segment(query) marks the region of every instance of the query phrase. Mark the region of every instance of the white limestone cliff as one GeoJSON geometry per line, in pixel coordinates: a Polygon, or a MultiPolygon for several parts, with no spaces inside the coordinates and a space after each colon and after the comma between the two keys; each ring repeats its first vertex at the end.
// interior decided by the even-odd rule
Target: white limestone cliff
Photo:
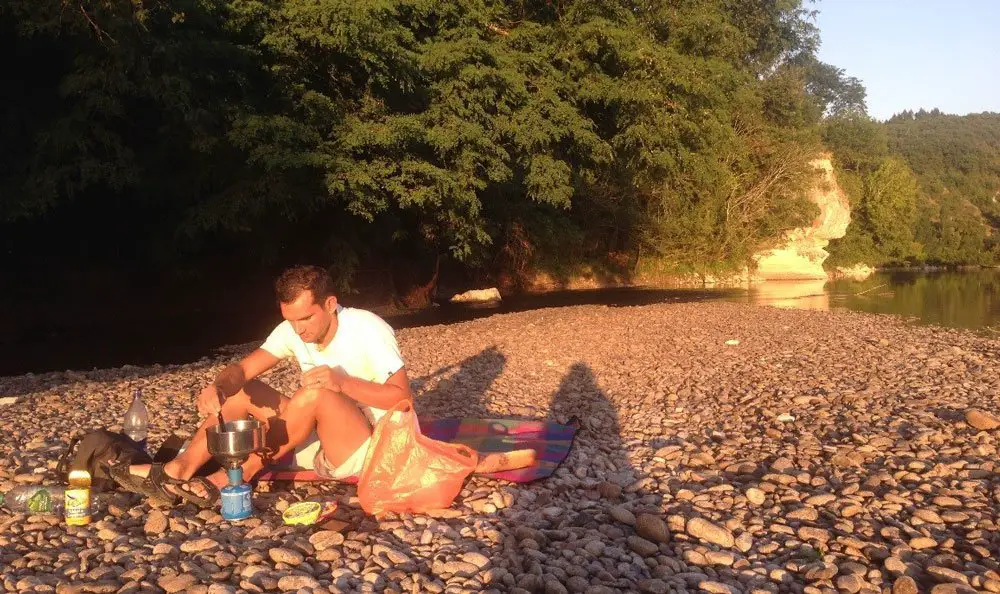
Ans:
{"type": "Polygon", "coordinates": [[[754,257],[756,263],[755,280],[825,280],[829,276],[822,265],[829,255],[825,249],[831,239],[843,237],[850,222],[850,206],[846,195],[839,186],[829,156],[822,156],[811,163],[822,171],[819,181],[808,196],[820,208],[820,213],[809,227],[793,229],[785,234],[785,242],[782,247],[762,252],[754,257]]]}

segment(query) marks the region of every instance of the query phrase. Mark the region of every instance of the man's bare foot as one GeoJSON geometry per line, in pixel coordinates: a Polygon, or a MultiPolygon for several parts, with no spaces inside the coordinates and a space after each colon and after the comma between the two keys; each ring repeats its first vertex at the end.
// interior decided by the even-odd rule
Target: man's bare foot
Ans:
{"type": "Polygon", "coordinates": [[[480,455],[479,461],[474,472],[477,474],[485,474],[518,469],[532,466],[536,461],[536,452],[531,449],[524,449],[509,452],[491,453],[485,453],[480,455]]]}
{"type": "MultiPolygon", "coordinates": [[[[132,464],[129,468],[130,474],[144,478],[148,477],[152,464],[132,464]]],[[[181,473],[175,461],[171,461],[163,464],[163,471],[169,478],[180,479],[181,473]]]]}
{"type": "Polygon", "coordinates": [[[152,465],[150,464],[132,464],[129,468],[130,474],[144,478],[148,477],[148,475],[152,465]]]}
{"type": "MultiPolygon", "coordinates": [[[[167,484],[163,487],[169,492],[178,496],[183,497],[183,493],[187,493],[199,498],[207,498],[209,493],[200,481],[190,481],[185,483],[175,484],[167,484]]],[[[228,477],[224,470],[220,470],[204,478],[219,490],[228,484],[228,477]]]]}

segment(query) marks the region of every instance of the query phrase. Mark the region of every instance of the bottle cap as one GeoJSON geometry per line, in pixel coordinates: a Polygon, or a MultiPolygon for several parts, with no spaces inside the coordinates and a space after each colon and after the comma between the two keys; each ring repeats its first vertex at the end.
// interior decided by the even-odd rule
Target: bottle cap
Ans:
{"type": "Polygon", "coordinates": [[[71,470],[68,475],[68,483],[70,487],[78,488],[91,487],[91,474],[86,470],[71,470]]]}

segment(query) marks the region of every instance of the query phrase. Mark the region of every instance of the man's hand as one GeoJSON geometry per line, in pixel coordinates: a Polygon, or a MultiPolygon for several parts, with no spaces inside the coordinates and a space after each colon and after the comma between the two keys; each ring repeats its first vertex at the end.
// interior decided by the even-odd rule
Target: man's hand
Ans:
{"type": "Polygon", "coordinates": [[[200,415],[204,417],[217,414],[221,409],[221,405],[223,398],[220,388],[213,384],[203,388],[198,397],[197,405],[197,409],[200,415]]]}
{"type": "Polygon", "coordinates": [[[337,392],[342,392],[343,380],[349,376],[340,368],[331,368],[325,365],[321,365],[313,368],[303,374],[302,386],[305,388],[325,388],[337,392]]]}

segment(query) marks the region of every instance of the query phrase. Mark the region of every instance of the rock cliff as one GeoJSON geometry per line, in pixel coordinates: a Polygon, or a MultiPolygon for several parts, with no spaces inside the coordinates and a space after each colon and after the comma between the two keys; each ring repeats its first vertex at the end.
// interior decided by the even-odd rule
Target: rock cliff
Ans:
{"type": "Polygon", "coordinates": [[[847,197],[837,183],[830,157],[823,156],[813,161],[813,165],[822,171],[817,184],[810,193],[809,198],[820,208],[820,212],[810,227],[793,229],[785,234],[786,242],[783,247],[763,252],[755,256],[756,267],[755,278],[761,280],[800,280],[827,279],[827,274],[822,265],[829,255],[825,248],[831,239],[843,237],[850,221],[850,207],[847,197]]]}

